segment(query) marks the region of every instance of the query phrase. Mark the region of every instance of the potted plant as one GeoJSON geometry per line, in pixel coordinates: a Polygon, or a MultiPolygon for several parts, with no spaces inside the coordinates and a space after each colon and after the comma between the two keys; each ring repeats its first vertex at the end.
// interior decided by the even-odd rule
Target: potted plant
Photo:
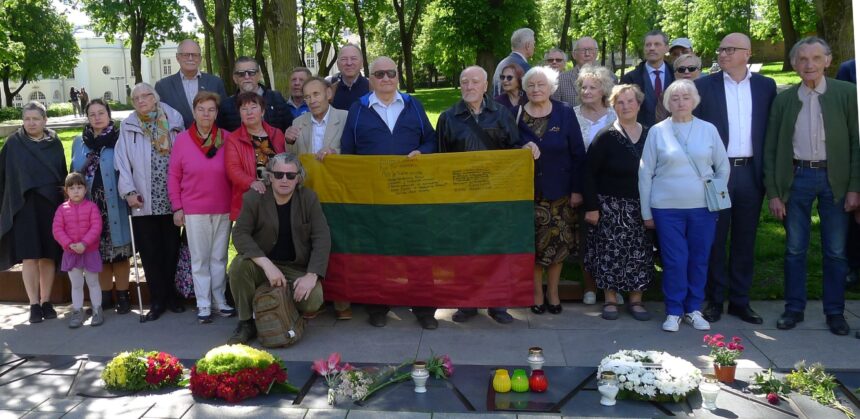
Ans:
{"type": "Polygon", "coordinates": [[[705,335],[703,340],[710,349],[710,356],[713,360],[714,370],[715,375],[720,382],[727,383],[732,383],[734,380],[736,365],[736,361],[743,351],[744,347],[741,342],[741,338],[734,336],[729,342],[725,342],[725,337],[719,333],[714,335],[705,335]]]}

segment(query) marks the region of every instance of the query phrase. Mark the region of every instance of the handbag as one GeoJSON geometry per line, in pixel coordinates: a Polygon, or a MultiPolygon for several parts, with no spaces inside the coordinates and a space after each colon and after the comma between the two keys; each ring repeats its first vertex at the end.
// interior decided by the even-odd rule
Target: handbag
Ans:
{"type": "MultiPolygon", "coordinates": [[[[686,147],[686,142],[682,147],[689,162],[695,171],[697,175],[705,184],[705,196],[708,209],[712,212],[715,212],[726,209],[731,208],[731,200],[728,191],[727,180],[713,177],[709,178],[703,178],[697,166],[689,154],[686,147]]],[[[672,127],[676,142],[680,144],[679,137],[673,122],[672,127]]]]}
{"type": "Polygon", "coordinates": [[[186,299],[195,297],[190,252],[187,240],[187,236],[184,227],[180,239],[181,240],[178,260],[174,279],[175,283],[175,287],[179,295],[186,299]]]}

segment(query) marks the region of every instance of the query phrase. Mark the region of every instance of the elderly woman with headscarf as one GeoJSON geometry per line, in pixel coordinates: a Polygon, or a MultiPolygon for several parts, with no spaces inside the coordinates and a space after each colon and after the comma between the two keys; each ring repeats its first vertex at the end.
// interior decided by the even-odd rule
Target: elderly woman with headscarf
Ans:
{"type": "Polygon", "coordinates": [[[57,318],[57,314],[50,302],[51,291],[55,275],[55,265],[63,253],[53,237],[52,228],[54,213],[63,200],[62,189],[67,171],[63,147],[55,132],[46,129],[47,115],[44,105],[37,102],[29,102],[22,110],[23,126],[9,137],[0,151],[0,271],[6,270],[18,263],[23,263],[22,270],[23,279],[30,306],[30,323],[38,323],[45,319],[57,318]]]}
{"type": "Polygon", "coordinates": [[[582,185],[585,151],[580,128],[572,109],[563,103],[550,99],[558,85],[558,73],[548,67],[533,67],[522,77],[529,103],[516,109],[521,136],[525,142],[531,141],[538,145],[541,157],[535,161],[535,190],[536,264],[534,270],[534,303],[530,310],[537,315],[548,311],[553,314],[561,313],[562,309],[558,293],[558,288],[563,261],[572,253],[577,253],[575,228],[577,223],[574,209],[582,204],[582,185]],[[541,282],[545,270],[547,275],[547,292],[546,302],[541,282]]]}
{"type": "Polygon", "coordinates": [[[180,231],[173,221],[173,215],[168,193],[168,167],[175,138],[185,128],[181,114],[166,104],[160,102],[160,97],[152,86],[146,83],[139,83],[132,90],[132,101],[135,110],[121,124],[115,155],[115,165],[119,172],[118,191],[132,209],[133,221],[133,235],[144,269],[151,296],[151,307],[146,316],[147,320],[157,320],[168,308],[175,313],[184,312],[184,307],[175,289],[174,282],[180,244],[180,231]]]}
{"type": "Polygon", "coordinates": [[[108,104],[101,99],[93,99],[84,110],[88,121],[81,136],[76,137],[73,142],[71,170],[81,173],[86,180],[89,199],[97,205],[101,214],[103,226],[100,239],[99,248],[102,261],[102,269],[99,273],[99,281],[102,292],[102,308],[106,310],[116,307],[117,314],[126,314],[131,310],[129,287],[129,259],[132,255],[130,228],[128,219],[129,209],[125,201],[120,198],[117,187],[118,177],[114,162],[115,150],[120,131],[111,118],[111,110],[108,104]],[[113,298],[114,279],[116,283],[117,299],[115,306],[113,298]]]}

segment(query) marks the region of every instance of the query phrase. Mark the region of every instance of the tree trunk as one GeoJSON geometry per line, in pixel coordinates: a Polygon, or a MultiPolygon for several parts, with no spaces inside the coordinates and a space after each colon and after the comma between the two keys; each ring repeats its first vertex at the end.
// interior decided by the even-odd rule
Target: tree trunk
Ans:
{"type": "Polygon", "coordinates": [[[272,60],[275,91],[290,92],[290,73],[292,68],[298,66],[299,62],[297,58],[298,44],[296,27],[297,7],[295,0],[267,0],[268,10],[263,13],[267,20],[266,27],[272,60]]]}
{"type": "Polygon", "coordinates": [[[837,71],[840,63],[854,57],[853,13],[852,8],[852,2],[848,0],[815,0],[816,7],[824,29],[822,37],[830,45],[832,52],[832,63],[828,70],[828,75],[833,77],[837,71]]]}
{"type": "Polygon", "coordinates": [[[271,83],[267,65],[264,54],[265,40],[265,20],[260,18],[259,12],[260,12],[257,0],[250,0],[252,11],[251,17],[254,28],[255,59],[260,67],[263,75],[263,81],[266,87],[271,88],[271,83]]]}
{"type": "Polygon", "coordinates": [[[559,47],[564,51],[568,51],[572,53],[572,46],[570,42],[569,35],[569,30],[572,11],[572,0],[566,0],[565,4],[564,17],[562,25],[562,30],[559,47]]]}
{"type": "Polygon", "coordinates": [[[784,61],[782,71],[792,71],[792,66],[790,60],[790,51],[793,46],[798,40],[798,35],[794,27],[792,17],[790,0],[777,0],[777,4],[781,23],[781,27],[784,43],[784,61]]]}
{"type": "MultiPolygon", "coordinates": [[[[490,77],[493,77],[496,67],[498,63],[492,50],[482,50],[478,49],[476,56],[476,64],[484,69],[490,77]]],[[[492,89],[492,79],[489,83],[489,88],[492,89]]]]}
{"type": "Polygon", "coordinates": [[[620,49],[621,53],[621,71],[620,75],[623,76],[625,72],[627,64],[626,61],[626,52],[627,44],[629,33],[629,21],[631,0],[627,0],[624,15],[621,37],[620,49]]]}
{"type": "Polygon", "coordinates": [[[400,36],[403,61],[405,69],[405,73],[400,73],[405,76],[406,86],[406,91],[410,93],[414,93],[413,48],[413,44],[415,32],[422,6],[422,0],[415,0],[415,4],[408,22],[404,9],[406,0],[393,0],[393,4],[398,20],[398,24],[400,36]]]}
{"type": "Polygon", "coordinates": [[[213,73],[213,67],[211,49],[212,45],[213,30],[211,22],[209,22],[205,2],[205,0],[194,0],[194,4],[197,15],[203,26],[205,51],[205,59],[207,72],[211,74],[213,73]]]}
{"type": "Polygon", "coordinates": [[[29,81],[27,76],[23,77],[18,86],[13,92],[9,86],[10,78],[10,67],[5,67],[3,71],[2,82],[3,80],[3,88],[5,96],[6,102],[6,107],[14,107],[14,98],[23,88],[29,81]]]}
{"type": "MultiPolygon", "coordinates": [[[[133,72],[135,76],[135,85],[143,81],[141,69],[141,59],[143,47],[144,37],[146,29],[146,21],[136,10],[130,17],[129,21],[130,55],[133,72]]],[[[117,97],[119,97],[119,92],[117,92],[117,97]]]]}
{"type": "Polygon", "coordinates": [[[230,50],[230,43],[232,39],[232,26],[229,20],[229,14],[230,0],[215,0],[215,20],[213,29],[214,35],[214,43],[217,61],[219,70],[219,74],[223,81],[227,92],[233,92],[236,88],[232,76],[234,57],[230,50]]]}
{"type": "Polygon", "coordinates": [[[301,11],[302,21],[300,45],[300,49],[301,53],[299,58],[302,66],[307,68],[305,57],[306,45],[307,23],[308,23],[307,16],[307,0],[301,0],[301,11]]]}
{"type": "Polygon", "coordinates": [[[367,58],[366,47],[366,34],[365,23],[363,18],[361,14],[359,0],[353,0],[352,2],[354,15],[355,15],[359,34],[360,42],[360,47],[363,61],[364,65],[364,74],[369,77],[369,63],[367,58]]]}
{"type": "Polygon", "coordinates": [[[601,41],[601,45],[600,46],[601,50],[600,57],[601,55],[601,60],[600,65],[604,67],[606,66],[607,46],[607,42],[605,36],[604,36],[601,41]]]}

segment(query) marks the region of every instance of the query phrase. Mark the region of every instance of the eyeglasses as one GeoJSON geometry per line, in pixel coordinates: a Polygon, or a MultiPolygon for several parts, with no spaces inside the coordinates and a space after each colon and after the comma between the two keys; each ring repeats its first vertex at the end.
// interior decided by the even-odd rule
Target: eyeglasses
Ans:
{"type": "Polygon", "coordinates": [[[679,73],[691,73],[696,71],[700,68],[696,66],[681,66],[675,68],[675,71],[679,73]]]}
{"type": "Polygon", "coordinates": [[[544,60],[549,63],[560,63],[564,61],[564,59],[560,58],[548,58],[544,60]]]}
{"type": "Polygon", "coordinates": [[[724,53],[729,56],[733,55],[737,50],[748,50],[747,48],[729,47],[722,47],[717,49],[717,53],[718,55],[724,53]]]}
{"type": "Polygon", "coordinates": [[[181,58],[190,59],[195,59],[201,57],[201,55],[197,53],[177,53],[176,56],[181,58]]]}
{"type": "Polygon", "coordinates": [[[394,79],[397,75],[397,71],[393,69],[389,70],[379,70],[372,72],[373,76],[377,79],[383,79],[386,75],[390,79],[394,79]]]}
{"type": "Polygon", "coordinates": [[[580,52],[586,54],[592,54],[596,53],[597,50],[593,48],[583,48],[581,49],[575,49],[574,52],[580,52]]]}
{"type": "Polygon", "coordinates": [[[514,78],[514,76],[510,75],[500,75],[499,77],[501,81],[512,81],[514,78]]]}
{"type": "Polygon", "coordinates": [[[143,93],[137,96],[133,96],[132,99],[132,101],[136,102],[141,101],[150,97],[153,97],[154,95],[153,93],[149,92],[147,93],[143,93]]]}
{"type": "Polygon", "coordinates": [[[286,172],[272,171],[270,172],[276,180],[281,180],[285,177],[285,175],[288,180],[294,180],[297,178],[298,174],[297,172],[286,172]]]}
{"type": "Polygon", "coordinates": [[[257,73],[257,70],[241,70],[239,71],[234,71],[234,75],[238,77],[255,77],[257,73]]]}

